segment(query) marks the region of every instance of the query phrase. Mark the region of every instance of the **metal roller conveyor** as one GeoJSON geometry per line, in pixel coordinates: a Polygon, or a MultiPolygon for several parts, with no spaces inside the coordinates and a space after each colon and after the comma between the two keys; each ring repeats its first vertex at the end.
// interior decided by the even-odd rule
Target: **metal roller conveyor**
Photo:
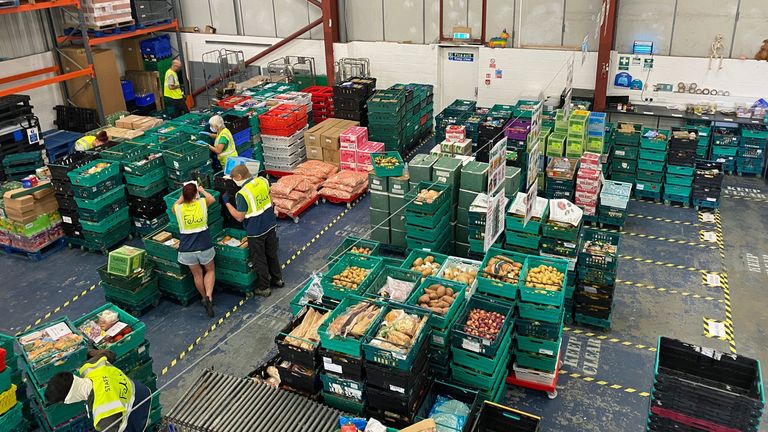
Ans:
{"type": "Polygon", "coordinates": [[[169,411],[164,420],[168,432],[270,432],[286,430],[306,432],[330,432],[337,428],[340,412],[334,409],[287,391],[272,388],[264,384],[254,382],[248,378],[239,378],[210,370],[206,370],[169,411]]]}

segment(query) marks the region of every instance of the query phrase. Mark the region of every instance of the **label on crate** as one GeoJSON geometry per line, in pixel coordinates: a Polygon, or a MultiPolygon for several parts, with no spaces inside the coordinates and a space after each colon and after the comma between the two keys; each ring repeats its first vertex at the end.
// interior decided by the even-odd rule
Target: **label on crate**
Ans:
{"type": "Polygon", "coordinates": [[[401,353],[397,353],[393,352],[392,355],[395,358],[401,360],[405,360],[407,356],[406,355],[401,353]]]}
{"type": "MultiPolygon", "coordinates": [[[[706,198],[708,200],[706,201],[715,202],[718,200],[715,198],[710,197],[706,198]]],[[[713,220],[714,222],[714,219],[713,220]]],[[[706,223],[706,220],[705,221],[706,223]]]]}
{"type": "Polygon", "coordinates": [[[566,248],[574,248],[577,246],[573,243],[567,242],[563,244],[566,248]]]}
{"type": "Polygon", "coordinates": [[[443,336],[432,336],[432,342],[438,345],[444,345],[445,341],[443,336]]]}
{"type": "Polygon", "coordinates": [[[641,183],[637,183],[639,184],[636,184],[636,189],[639,190],[644,190],[644,187],[645,185],[641,183]]]}
{"type": "Polygon", "coordinates": [[[614,153],[615,155],[620,156],[624,156],[626,152],[623,150],[616,150],[614,153]]]}
{"type": "Polygon", "coordinates": [[[541,354],[545,355],[550,356],[554,355],[554,352],[550,350],[543,349],[539,349],[538,352],[540,354],[541,354]]]}
{"type": "Polygon", "coordinates": [[[470,341],[466,339],[462,341],[462,348],[467,350],[470,351],[478,353],[480,352],[480,345],[479,343],[474,341],[470,341]]]}
{"type": "Polygon", "coordinates": [[[343,374],[343,368],[340,366],[329,362],[325,362],[324,365],[324,369],[327,371],[341,374],[342,372],[343,374]]]}
{"type": "Polygon", "coordinates": [[[396,392],[403,394],[405,393],[405,389],[401,387],[395,386],[390,384],[389,387],[390,390],[396,392]]]}
{"type": "Polygon", "coordinates": [[[144,353],[146,350],[146,346],[143,345],[137,349],[137,353],[140,354],[144,353]]]}
{"type": "Polygon", "coordinates": [[[70,217],[66,216],[62,216],[62,221],[65,223],[70,224],[72,223],[72,219],[70,217]]]}
{"type": "Polygon", "coordinates": [[[591,294],[597,294],[597,289],[593,288],[595,287],[587,286],[583,286],[584,291],[591,294]]]}

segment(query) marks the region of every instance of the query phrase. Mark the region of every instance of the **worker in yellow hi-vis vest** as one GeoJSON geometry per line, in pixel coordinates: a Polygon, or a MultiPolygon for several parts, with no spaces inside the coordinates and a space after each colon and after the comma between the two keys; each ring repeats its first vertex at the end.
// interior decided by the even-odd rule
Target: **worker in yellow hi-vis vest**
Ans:
{"type": "Polygon", "coordinates": [[[223,119],[220,115],[215,115],[209,119],[209,125],[212,132],[208,134],[214,139],[213,145],[209,145],[209,149],[216,154],[222,170],[225,169],[228,158],[238,156],[233,135],[228,128],[227,128],[223,119]]]}
{"type": "Polygon", "coordinates": [[[96,430],[106,432],[143,432],[147,430],[152,406],[151,391],[144,384],[132,380],[119,369],[110,364],[115,361],[115,354],[107,350],[92,350],[88,352],[89,361],[79,369],[79,377],[70,372],[59,372],[47,384],[45,398],[49,404],[59,403],[72,404],[80,402],[86,402],[96,430]]]}
{"type": "Polygon", "coordinates": [[[182,68],[182,64],[180,60],[174,59],[171,67],[166,72],[164,78],[164,90],[163,94],[167,113],[171,118],[175,118],[183,114],[189,112],[185,101],[184,94],[179,78],[178,73],[182,68]]]}

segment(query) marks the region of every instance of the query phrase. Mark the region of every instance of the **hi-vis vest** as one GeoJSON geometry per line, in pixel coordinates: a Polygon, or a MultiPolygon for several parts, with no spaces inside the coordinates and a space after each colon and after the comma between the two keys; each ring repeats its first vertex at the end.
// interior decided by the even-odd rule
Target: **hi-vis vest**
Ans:
{"type": "Polygon", "coordinates": [[[177,100],[183,98],[183,91],[180,87],[178,76],[176,72],[172,69],[168,69],[165,74],[164,81],[164,90],[163,95],[168,98],[177,100]],[[171,89],[169,86],[170,79],[168,78],[172,76],[172,80],[175,86],[179,86],[179,88],[175,89],[171,89]]]}
{"type": "Polygon", "coordinates": [[[222,136],[226,138],[227,142],[226,146],[222,152],[217,156],[223,170],[226,166],[226,164],[229,157],[237,157],[238,155],[235,144],[233,136],[229,130],[229,129],[225,127],[218,133],[214,142],[214,146],[218,146],[219,140],[222,136]]]}
{"type": "Polygon", "coordinates": [[[95,146],[92,144],[96,141],[96,137],[91,135],[87,135],[82,137],[75,142],[75,149],[79,151],[86,151],[91,149],[95,146]]]}
{"type": "Polygon", "coordinates": [[[246,201],[248,207],[244,218],[252,218],[260,215],[272,207],[271,199],[269,193],[269,188],[268,181],[261,177],[255,177],[253,180],[245,184],[237,194],[241,195],[246,201]]]}
{"type": "Polygon", "coordinates": [[[174,210],[179,226],[179,232],[182,234],[192,234],[201,232],[208,229],[207,220],[207,206],[205,198],[200,198],[190,203],[183,203],[176,205],[174,210]]]}
{"type": "Polygon", "coordinates": [[[84,378],[91,380],[93,384],[93,395],[94,399],[92,416],[94,427],[108,417],[118,414],[123,415],[120,430],[124,430],[128,423],[129,413],[133,407],[135,395],[133,382],[123,372],[109,364],[105,356],[92,363],[86,363],[80,370],[80,375],[84,378]]]}

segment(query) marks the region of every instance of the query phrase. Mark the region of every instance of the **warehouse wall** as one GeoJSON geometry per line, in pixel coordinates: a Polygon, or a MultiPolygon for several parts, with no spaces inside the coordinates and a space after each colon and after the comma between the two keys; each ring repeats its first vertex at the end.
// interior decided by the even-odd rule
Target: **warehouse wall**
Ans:
{"type": "MultiPolygon", "coordinates": [[[[764,0],[621,0],[619,4],[615,48],[620,52],[631,52],[633,40],[649,40],[655,43],[655,54],[691,57],[708,57],[715,35],[722,33],[725,57],[739,58],[742,54],[753,58],[766,34],[764,30],[768,24],[768,3],[764,0]]],[[[597,49],[596,19],[603,6],[603,0],[487,0],[486,32],[488,38],[496,36],[505,28],[512,34],[513,46],[518,48],[557,47],[578,47],[587,33],[590,52],[597,49]]],[[[285,36],[320,16],[319,9],[303,0],[182,0],[181,5],[183,23],[189,26],[213,25],[222,34],[269,37],[285,36]]],[[[439,40],[439,0],[339,0],[342,34],[350,41],[383,41],[428,44],[439,40]]],[[[443,35],[450,36],[453,26],[470,26],[475,36],[480,37],[482,0],[444,0],[443,35]]],[[[322,39],[322,31],[318,28],[302,37],[309,39],[322,39]]]]}

